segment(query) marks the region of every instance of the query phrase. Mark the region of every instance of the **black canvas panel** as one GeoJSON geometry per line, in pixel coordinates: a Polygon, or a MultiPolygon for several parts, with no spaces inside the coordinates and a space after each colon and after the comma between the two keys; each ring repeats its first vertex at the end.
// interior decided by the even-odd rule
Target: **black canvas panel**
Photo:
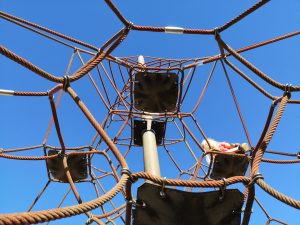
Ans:
{"type": "Polygon", "coordinates": [[[134,107],[139,110],[149,112],[173,112],[176,108],[176,104],[178,96],[178,75],[175,73],[156,73],[144,72],[140,72],[135,75],[134,92],[134,107]]]}
{"type": "Polygon", "coordinates": [[[244,176],[247,170],[249,162],[247,158],[238,157],[225,155],[216,155],[214,159],[212,171],[210,175],[211,179],[219,179],[226,178],[234,176],[244,176]]]}
{"type": "MultiPolygon", "coordinates": [[[[78,182],[83,179],[86,179],[88,174],[87,169],[87,159],[85,154],[83,155],[69,155],[67,159],[67,163],[71,174],[71,176],[74,182],[78,182]]],[[[47,159],[48,168],[52,178],[53,178],[61,182],[68,183],[68,181],[64,170],[63,163],[63,158],[61,157],[55,157],[57,158],[47,159]]],[[[49,150],[47,155],[52,155],[57,154],[60,152],[56,150],[49,150]]]]}
{"type": "Polygon", "coordinates": [[[241,217],[241,210],[243,203],[243,194],[237,189],[224,190],[224,195],[222,200],[220,200],[221,192],[217,191],[197,193],[193,192],[188,192],[167,188],[164,189],[165,197],[161,197],[160,193],[162,189],[160,186],[148,183],[144,183],[141,187],[138,188],[137,201],[137,205],[134,214],[134,219],[133,224],[136,225],[213,225],[240,225],[241,217]],[[144,202],[145,206],[143,208],[142,206],[144,202]]]}
{"type": "MultiPolygon", "coordinates": [[[[134,120],[133,132],[134,134],[134,144],[137,145],[141,146],[143,145],[142,136],[145,131],[146,131],[147,127],[147,121],[141,120],[134,120]]],[[[166,124],[166,122],[160,121],[154,121],[156,120],[152,121],[151,129],[153,130],[155,134],[156,140],[157,145],[161,145],[165,136],[166,124]]]]}

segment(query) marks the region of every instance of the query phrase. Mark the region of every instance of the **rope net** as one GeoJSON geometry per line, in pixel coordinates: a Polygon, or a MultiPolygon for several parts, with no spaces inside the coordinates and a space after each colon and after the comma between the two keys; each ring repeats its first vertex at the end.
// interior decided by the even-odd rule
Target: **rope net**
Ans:
{"type": "MultiPolygon", "coordinates": [[[[146,179],[158,184],[190,192],[199,192],[217,189],[227,186],[237,187],[244,192],[244,206],[242,224],[249,224],[253,206],[267,218],[259,223],[272,223],[286,224],[284,217],[270,214],[256,195],[261,190],[285,204],[297,209],[300,208],[299,200],[291,198],[268,184],[268,178],[260,173],[261,164],[267,165],[296,164],[300,162],[299,153],[269,149],[269,145],[287,106],[300,104],[300,100],[292,98],[292,93],[300,90],[299,86],[280,83],[264,73],[244,57],[240,53],[299,35],[299,31],[290,33],[238,49],[233,48],[223,40],[222,33],[264,5],[268,1],[262,0],[228,22],[216,29],[191,29],[168,27],[156,27],[135,25],[127,20],[112,1],[106,0],[107,4],[124,26],[103,45],[97,47],[4,12],[0,12],[1,18],[72,50],[65,74],[59,76],[44,70],[4,46],[0,45],[0,53],[4,56],[51,83],[51,89],[32,91],[0,90],[1,95],[24,96],[21,100],[26,104],[39,98],[39,105],[49,109],[41,112],[50,117],[45,134],[41,140],[32,140],[33,146],[1,149],[0,160],[17,160],[15,166],[21,165],[22,161],[43,164],[45,168],[43,172],[45,185],[37,184],[41,189],[26,212],[0,214],[0,224],[25,224],[46,223],[78,215],[84,224],[131,224],[131,207],[140,207],[135,201],[135,188],[146,179]],[[141,63],[140,56],[117,57],[113,53],[132,30],[139,31],[210,35],[219,49],[220,54],[188,59],[169,59],[144,56],[141,63]],[[154,106],[164,108],[158,112],[150,112],[144,109],[143,102],[138,102],[135,97],[139,81],[137,77],[138,73],[149,74],[175,74],[178,78],[176,85],[177,102],[171,106],[172,110],[165,110],[164,106],[154,106]],[[135,129],[147,116],[166,127],[159,127],[163,133],[158,147],[162,177],[156,176],[144,171],[142,148],[138,143],[135,129]],[[247,125],[256,118],[245,118],[245,113],[247,104],[237,101],[242,89],[234,85],[236,79],[241,79],[258,98],[264,98],[265,106],[261,106],[264,112],[263,119],[256,122],[256,137],[247,125]],[[212,174],[214,159],[222,156],[245,160],[249,165],[245,175],[230,175],[225,179],[214,178],[212,174]],[[245,152],[221,152],[214,148],[210,138],[221,140],[226,138],[246,143],[248,147],[245,152]],[[267,84],[279,93],[278,96],[273,95],[260,84],[267,84]],[[57,205],[47,207],[48,198],[57,198],[57,205]],[[75,134],[63,134],[67,126],[71,126],[75,134]],[[253,78],[243,71],[240,67],[246,67],[253,78]],[[80,125],[77,120],[83,121],[80,125]]],[[[164,95],[163,89],[160,95],[164,95]]]]}

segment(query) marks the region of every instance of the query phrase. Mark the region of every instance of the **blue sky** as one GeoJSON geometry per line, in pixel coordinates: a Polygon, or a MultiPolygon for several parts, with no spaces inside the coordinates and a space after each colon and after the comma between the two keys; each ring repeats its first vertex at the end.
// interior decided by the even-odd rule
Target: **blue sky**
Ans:
{"type": "MultiPolygon", "coordinates": [[[[100,47],[123,26],[103,1],[90,0],[87,4],[80,1],[46,1],[29,0],[25,1],[0,1],[0,10],[6,12],[68,35],[75,38],[100,47]]],[[[211,29],[220,26],[254,4],[257,1],[200,1],[194,0],[184,1],[133,1],[114,1],[125,17],[137,25],[168,26],[177,26],[187,28],[211,29]]],[[[6,97],[0,96],[1,113],[0,148],[7,149],[42,144],[51,114],[48,98],[6,97]]],[[[235,49],[291,32],[299,30],[300,11],[300,2],[296,0],[279,0],[270,2],[254,13],[221,34],[224,41],[235,49]]],[[[213,36],[189,35],[173,35],[169,34],[131,31],[126,39],[112,54],[120,57],[140,55],[179,59],[186,58],[202,57],[219,54],[218,46],[213,36]]],[[[195,116],[207,135],[220,141],[245,142],[246,138],[233,103],[225,76],[219,62],[206,94],[195,116]]],[[[1,19],[0,23],[1,29],[0,44],[49,72],[58,76],[64,75],[72,54],[72,50],[1,19]]],[[[0,189],[1,202],[0,213],[24,212],[48,179],[44,162],[30,162],[1,159],[0,167],[2,183],[0,189]]],[[[299,35],[283,41],[241,54],[268,75],[279,82],[299,85],[300,58],[299,53],[299,35]]],[[[229,73],[252,141],[256,143],[263,128],[271,102],[236,74],[228,68],[229,73]]],[[[64,138],[67,145],[72,146],[88,145],[96,133],[67,94],[63,94],[58,113],[64,138]]],[[[53,87],[55,83],[49,82],[1,55],[0,60],[1,69],[0,88],[19,91],[46,91],[53,87]]],[[[271,150],[293,153],[298,153],[300,144],[299,133],[299,105],[288,105],[277,131],[269,146],[271,150]]],[[[284,165],[262,164],[261,171],[267,183],[290,196],[299,199],[299,165],[284,165]]],[[[284,205],[271,197],[257,187],[257,195],[272,217],[282,220],[292,225],[296,225],[300,219],[299,211],[284,205]]],[[[103,120],[107,112],[86,76],[72,86],[87,105],[99,122],[103,120]]],[[[187,98],[182,111],[190,111],[200,92],[212,66],[210,64],[198,68],[187,98]]],[[[57,205],[67,188],[66,184],[52,184],[34,210],[53,208],[57,205]]],[[[261,80],[249,70],[235,60],[230,58],[233,62],[253,79],[272,94],[278,96],[282,95],[282,91],[275,89],[261,80]]],[[[139,171],[143,169],[141,148],[137,148],[128,157],[128,162],[132,171],[139,171]]],[[[174,167],[164,151],[159,149],[163,176],[176,177],[174,167]]],[[[255,204],[250,224],[263,224],[267,219],[255,204]]],[[[186,151],[180,151],[180,146],[173,146],[174,154],[183,165],[188,164],[190,159],[186,151]]],[[[87,184],[79,184],[79,188],[86,201],[95,197],[92,187],[87,184]]],[[[85,220],[85,215],[52,223],[63,224],[69,223],[83,224],[85,220]]],[[[59,146],[54,128],[49,136],[49,144],[59,146]]],[[[76,204],[71,194],[63,205],[76,204]]],[[[108,134],[114,136],[119,123],[108,130],[108,134]]],[[[178,135],[170,128],[166,131],[169,138],[178,135]]],[[[70,72],[79,68],[80,62],[76,59],[70,72]]],[[[114,183],[109,180],[104,185],[108,190],[114,183]]],[[[42,155],[41,150],[25,154],[42,155]]],[[[190,127],[195,130],[195,126],[191,121],[186,120],[190,127]]],[[[105,160],[100,158],[98,163],[103,162],[103,166],[107,167],[105,160]]],[[[291,98],[299,99],[299,94],[295,93],[291,98]]],[[[115,204],[121,205],[120,195],[115,204]]],[[[85,62],[89,59],[88,55],[83,55],[85,62]]],[[[196,147],[190,139],[192,149],[196,147]]],[[[268,159],[277,156],[267,155],[268,159]]],[[[120,145],[121,151],[127,150],[120,145]]],[[[204,139],[196,132],[200,140],[204,139]]]]}

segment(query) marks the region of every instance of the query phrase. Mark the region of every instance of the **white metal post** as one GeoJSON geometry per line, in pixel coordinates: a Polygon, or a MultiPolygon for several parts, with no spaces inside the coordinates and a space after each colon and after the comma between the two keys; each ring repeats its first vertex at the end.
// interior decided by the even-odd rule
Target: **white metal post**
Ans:
{"type": "Polygon", "coordinates": [[[149,172],[151,174],[158,176],[160,176],[160,169],[158,153],[157,149],[156,138],[154,131],[151,129],[152,121],[152,117],[146,117],[147,126],[147,130],[144,133],[142,137],[143,142],[144,158],[144,168],[145,172],[149,172]]]}
{"type": "MultiPolygon", "coordinates": [[[[147,128],[142,137],[143,144],[144,160],[144,168],[145,172],[147,172],[153,175],[160,176],[160,167],[158,154],[156,141],[156,137],[154,132],[151,128],[152,124],[152,116],[143,116],[147,124],[147,128]]],[[[145,61],[143,56],[139,56],[138,59],[138,63],[142,64],[140,65],[145,65],[145,61]]]]}

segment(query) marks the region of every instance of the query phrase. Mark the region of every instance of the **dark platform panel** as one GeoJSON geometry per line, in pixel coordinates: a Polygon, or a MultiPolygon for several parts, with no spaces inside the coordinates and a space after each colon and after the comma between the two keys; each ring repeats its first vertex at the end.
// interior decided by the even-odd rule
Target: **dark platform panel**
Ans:
{"type": "Polygon", "coordinates": [[[158,113],[165,112],[172,112],[176,110],[176,104],[178,96],[178,75],[175,73],[157,73],[143,72],[139,72],[135,74],[134,97],[134,107],[139,110],[149,112],[154,112],[158,113]]]}
{"type": "MultiPolygon", "coordinates": [[[[147,128],[147,121],[141,120],[134,120],[133,130],[134,134],[134,144],[137,145],[142,146],[142,136],[144,132],[147,128]]],[[[156,141],[157,145],[161,145],[164,137],[165,137],[166,123],[167,122],[159,121],[152,121],[152,125],[151,127],[154,132],[156,137],[156,141]]]]}
{"type": "Polygon", "coordinates": [[[234,176],[244,176],[247,170],[249,162],[247,158],[237,157],[225,155],[215,155],[215,159],[214,159],[212,171],[210,175],[211,179],[219,179],[226,178],[234,176]]]}
{"type": "MultiPolygon", "coordinates": [[[[88,175],[87,168],[87,159],[85,154],[83,155],[69,155],[67,159],[68,166],[71,174],[71,176],[74,182],[80,182],[80,180],[86,179],[88,175]]],[[[53,178],[60,182],[68,183],[68,181],[64,170],[63,163],[63,158],[61,157],[57,157],[52,159],[47,159],[48,168],[51,176],[53,178]]],[[[49,150],[47,155],[52,155],[57,154],[60,152],[56,150],[49,150]]]]}
{"type": "Polygon", "coordinates": [[[221,192],[217,191],[197,193],[191,192],[186,192],[168,188],[164,188],[165,194],[164,198],[160,196],[161,187],[153,184],[145,183],[140,187],[138,189],[137,200],[137,204],[145,203],[145,207],[137,206],[134,213],[134,218],[133,225],[201,225],[240,225],[241,217],[241,210],[243,203],[243,195],[238,189],[233,189],[225,190],[224,195],[222,200],[220,200],[221,192]]]}

